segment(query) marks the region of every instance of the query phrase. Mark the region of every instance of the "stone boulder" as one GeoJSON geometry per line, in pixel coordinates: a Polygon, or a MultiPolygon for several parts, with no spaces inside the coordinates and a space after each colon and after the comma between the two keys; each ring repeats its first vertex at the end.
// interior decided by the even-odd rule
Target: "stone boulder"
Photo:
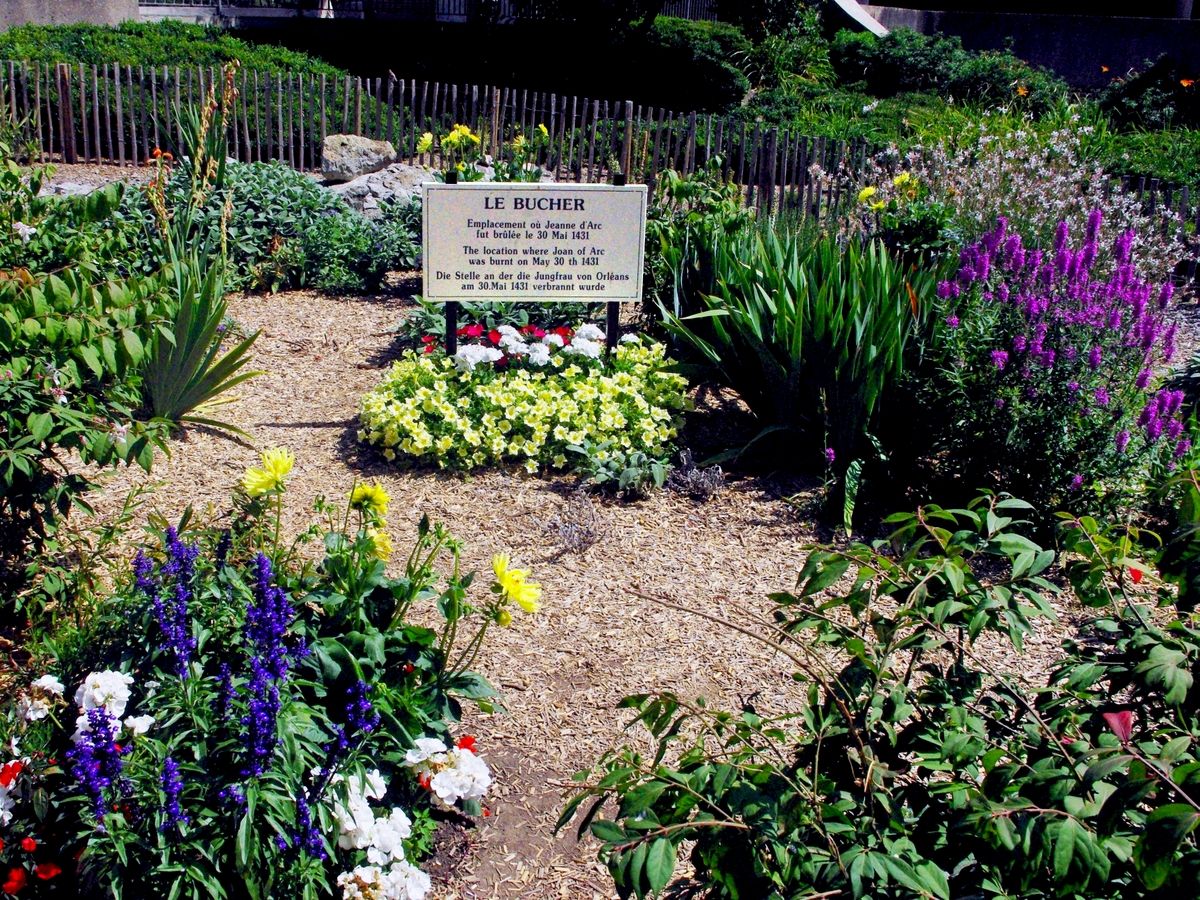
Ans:
{"type": "MultiPolygon", "coordinates": [[[[422,197],[422,183],[435,182],[434,169],[397,163],[376,172],[363,175],[347,182],[330,186],[330,190],[341,197],[353,208],[371,218],[379,216],[381,206],[390,203],[401,203],[422,197]]],[[[493,180],[494,174],[491,166],[480,166],[484,182],[493,180]]],[[[555,179],[548,173],[543,173],[542,182],[550,182],[555,179]]]]}
{"type": "Polygon", "coordinates": [[[390,142],[374,140],[354,135],[335,134],[325,137],[322,149],[322,174],[326,181],[336,183],[348,182],[365,174],[378,172],[396,161],[397,156],[395,148],[390,142]]]}

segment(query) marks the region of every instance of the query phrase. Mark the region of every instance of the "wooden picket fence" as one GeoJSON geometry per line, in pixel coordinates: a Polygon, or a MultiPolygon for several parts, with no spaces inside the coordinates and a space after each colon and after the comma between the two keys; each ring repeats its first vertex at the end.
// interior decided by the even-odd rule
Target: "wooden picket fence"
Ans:
{"type": "MultiPolygon", "coordinates": [[[[422,133],[444,134],[454,123],[470,123],[493,155],[518,134],[529,136],[541,124],[549,134],[540,164],[559,181],[608,182],[617,171],[625,172],[629,181],[653,184],[667,168],[690,174],[719,155],[725,175],[744,189],[746,203],[767,212],[803,211],[810,216],[821,216],[842,207],[849,192],[841,179],[818,179],[811,170],[857,172],[868,151],[866,144],[811,137],[722,117],[643,106],[619,100],[569,96],[497,86],[454,84],[390,78],[331,77],[301,73],[285,74],[243,70],[235,74],[236,97],[229,155],[243,162],[278,160],[303,171],[319,169],[325,135],[344,132],[393,142],[402,161],[438,166],[443,160],[415,152],[422,133]]],[[[130,165],[145,164],[155,148],[176,149],[180,142],[178,110],[181,104],[199,104],[222,75],[218,68],[27,63],[0,61],[0,112],[42,160],[130,165]]]]}
{"type": "MultiPolygon", "coordinates": [[[[445,134],[454,123],[468,123],[481,137],[486,151],[497,155],[518,134],[529,136],[541,124],[549,135],[539,163],[559,181],[606,182],[622,171],[630,182],[653,185],[668,168],[687,175],[719,158],[724,176],[741,187],[745,204],[766,213],[828,220],[856,202],[858,176],[872,149],[863,141],[839,141],[717,116],[635,105],[630,101],[581,97],[487,85],[446,84],[413,80],[240,70],[234,75],[236,90],[229,154],[242,162],[279,161],[301,170],[320,169],[322,145],[327,134],[348,133],[391,141],[403,161],[439,167],[444,161],[432,154],[417,154],[417,142],[423,133],[445,134]]],[[[214,67],[55,64],[0,61],[0,122],[7,122],[10,138],[26,142],[40,159],[136,166],[147,162],[155,148],[177,149],[180,142],[178,110],[182,104],[199,104],[223,73],[214,67]]],[[[1104,189],[1134,192],[1147,211],[1179,214],[1200,236],[1200,195],[1187,186],[1144,179],[1113,179],[1104,189]]],[[[1196,273],[1195,261],[1189,263],[1188,280],[1196,273]]]]}

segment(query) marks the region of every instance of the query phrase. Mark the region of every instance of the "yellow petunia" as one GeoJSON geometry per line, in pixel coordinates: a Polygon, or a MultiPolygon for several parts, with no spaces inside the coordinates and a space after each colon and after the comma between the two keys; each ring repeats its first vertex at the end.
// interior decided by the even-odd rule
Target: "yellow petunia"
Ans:
{"type": "Polygon", "coordinates": [[[893,179],[893,185],[897,186],[901,186],[908,183],[912,178],[911,173],[907,172],[902,172],[893,179]]]}
{"type": "Polygon", "coordinates": [[[418,140],[416,146],[416,153],[426,153],[432,148],[433,142],[433,136],[431,132],[425,132],[418,140]]]}
{"type": "Polygon", "coordinates": [[[866,186],[858,193],[858,203],[864,203],[877,193],[877,188],[873,186],[866,186]]]}
{"type": "Polygon", "coordinates": [[[380,518],[386,515],[390,498],[387,493],[377,481],[374,485],[360,484],[355,486],[349,496],[351,508],[362,510],[380,518]]]}
{"type": "Polygon", "coordinates": [[[242,477],[242,488],[251,497],[258,497],[271,492],[282,492],[285,488],[287,478],[291,471],[294,463],[294,454],[286,448],[273,448],[262,452],[262,468],[254,467],[248,468],[242,477]]]}

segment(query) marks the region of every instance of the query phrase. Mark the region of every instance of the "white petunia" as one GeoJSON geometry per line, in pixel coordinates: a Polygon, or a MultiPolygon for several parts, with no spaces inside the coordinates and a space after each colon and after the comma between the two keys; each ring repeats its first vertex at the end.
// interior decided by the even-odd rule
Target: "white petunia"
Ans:
{"type": "Polygon", "coordinates": [[[131,737],[135,738],[147,733],[155,723],[155,716],[147,715],[136,717],[131,716],[126,718],[123,723],[130,733],[131,737]]]}
{"type": "Polygon", "coordinates": [[[485,794],[492,781],[487,765],[469,750],[460,748],[450,752],[449,756],[451,765],[436,773],[430,781],[430,789],[447,805],[452,805],[460,799],[481,799],[485,794]]]}
{"type": "Polygon", "coordinates": [[[641,343],[641,336],[635,332],[631,332],[622,335],[619,339],[618,343],[641,343]]]}
{"type": "Polygon", "coordinates": [[[601,343],[581,337],[577,335],[572,339],[571,343],[563,348],[563,353],[573,353],[590,358],[599,358],[603,350],[603,346],[601,343]]]}
{"type": "Polygon", "coordinates": [[[565,342],[563,337],[558,334],[551,333],[546,335],[542,338],[542,343],[547,346],[554,346],[560,348],[564,346],[565,342]]]}
{"type": "Polygon", "coordinates": [[[0,827],[6,827],[11,821],[13,817],[12,811],[16,804],[9,795],[8,789],[0,784],[0,827]]]}
{"type": "Polygon", "coordinates": [[[18,701],[18,712],[23,720],[31,723],[47,717],[51,711],[51,707],[45,700],[35,697],[22,696],[18,701]]]}
{"type": "Polygon", "coordinates": [[[468,345],[459,349],[453,358],[454,363],[457,369],[462,372],[470,372],[479,364],[483,362],[493,363],[503,358],[503,353],[497,349],[480,345],[468,345]]]}
{"type": "Polygon", "coordinates": [[[445,753],[447,749],[446,745],[440,740],[433,738],[423,738],[416,739],[416,747],[407,751],[405,760],[406,766],[418,766],[437,754],[445,753]]]}
{"type": "Polygon", "coordinates": [[[100,672],[94,672],[88,675],[75,694],[75,702],[82,712],[102,708],[116,719],[123,715],[130,696],[130,686],[134,681],[131,676],[111,670],[100,672]]]}
{"type": "Polygon", "coordinates": [[[404,860],[403,840],[411,836],[411,822],[401,809],[394,808],[388,817],[376,817],[370,846],[367,850],[368,861],[375,865],[385,865],[391,862],[404,860]]]}
{"type": "Polygon", "coordinates": [[[530,364],[541,367],[550,363],[550,354],[549,347],[545,344],[540,343],[531,345],[528,349],[528,360],[530,364]]]}
{"type": "Polygon", "coordinates": [[[431,889],[431,880],[427,874],[407,861],[399,861],[394,863],[386,876],[387,893],[384,895],[390,900],[423,900],[431,889]]]}
{"type": "Polygon", "coordinates": [[[54,675],[46,674],[33,682],[32,686],[60,696],[63,695],[65,689],[63,684],[54,675]]]}
{"type": "Polygon", "coordinates": [[[590,323],[585,323],[576,330],[574,337],[578,339],[593,341],[601,341],[605,340],[605,332],[600,329],[595,325],[590,323]]]}

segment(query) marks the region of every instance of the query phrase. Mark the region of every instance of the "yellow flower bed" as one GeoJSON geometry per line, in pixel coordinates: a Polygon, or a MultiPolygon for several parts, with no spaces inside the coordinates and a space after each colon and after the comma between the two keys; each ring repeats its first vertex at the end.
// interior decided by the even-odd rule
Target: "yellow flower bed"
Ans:
{"type": "Polygon", "coordinates": [[[513,366],[500,369],[485,364],[463,373],[446,357],[407,353],[361,402],[359,440],[378,446],[389,461],[401,456],[437,462],[438,466],[464,470],[507,462],[519,463],[531,473],[546,465],[561,469],[568,465],[568,446],[611,441],[614,448],[660,454],[677,433],[677,413],[686,407],[686,380],[680,375],[665,372],[664,346],[654,342],[622,342],[609,362],[559,354],[542,368],[513,366]]]}

